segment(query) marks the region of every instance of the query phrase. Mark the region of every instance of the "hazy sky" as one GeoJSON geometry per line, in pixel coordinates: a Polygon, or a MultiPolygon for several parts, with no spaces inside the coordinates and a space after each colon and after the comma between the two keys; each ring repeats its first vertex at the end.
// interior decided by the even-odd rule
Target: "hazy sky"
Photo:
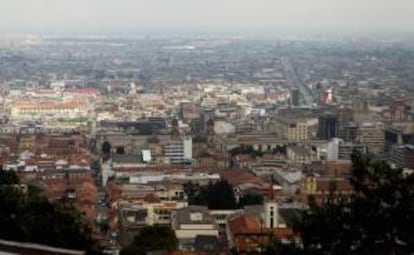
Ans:
{"type": "Polygon", "coordinates": [[[0,32],[32,32],[49,31],[62,32],[66,31],[93,32],[124,31],[155,30],[207,30],[211,31],[220,30],[266,30],[270,29],[293,30],[322,30],[374,31],[389,30],[414,31],[414,0],[0,0],[0,32]]]}

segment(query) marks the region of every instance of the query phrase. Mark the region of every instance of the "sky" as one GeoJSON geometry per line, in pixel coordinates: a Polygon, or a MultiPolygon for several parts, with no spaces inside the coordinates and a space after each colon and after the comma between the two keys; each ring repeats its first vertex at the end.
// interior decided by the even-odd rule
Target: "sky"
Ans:
{"type": "Polygon", "coordinates": [[[249,30],[266,31],[274,30],[295,31],[392,31],[414,32],[414,0],[409,0],[0,0],[0,32],[13,33],[48,32],[63,33],[68,32],[91,33],[113,33],[131,31],[172,31],[177,30],[184,31],[188,30],[207,31],[245,31],[249,30]]]}

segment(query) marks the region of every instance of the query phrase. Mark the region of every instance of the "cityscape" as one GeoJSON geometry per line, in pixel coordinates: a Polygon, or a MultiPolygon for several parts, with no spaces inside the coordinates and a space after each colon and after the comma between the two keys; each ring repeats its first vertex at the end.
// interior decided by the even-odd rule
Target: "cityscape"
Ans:
{"type": "Polygon", "coordinates": [[[369,34],[322,36],[298,35],[262,36],[212,33],[138,36],[82,35],[4,34],[0,38],[0,238],[0,254],[122,254],[202,255],[297,254],[414,254],[414,37],[369,34]]]}

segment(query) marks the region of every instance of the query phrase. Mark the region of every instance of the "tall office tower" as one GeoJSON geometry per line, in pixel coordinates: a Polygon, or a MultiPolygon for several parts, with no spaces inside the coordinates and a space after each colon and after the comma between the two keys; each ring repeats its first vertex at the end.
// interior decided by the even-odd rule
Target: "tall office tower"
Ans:
{"type": "Polygon", "coordinates": [[[384,136],[384,123],[380,121],[375,121],[377,122],[365,122],[359,125],[358,128],[358,135],[357,140],[368,147],[369,150],[376,153],[381,152],[384,150],[385,137],[384,136]]]}
{"type": "Polygon", "coordinates": [[[309,121],[306,119],[302,119],[294,118],[296,119],[284,118],[278,118],[274,125],[273,129],[277,133],[282,137],[290,141],[300,141],[309,139],[309,127],[310,129],[309,121]]]}
{"type": "Polygon", "coordinates": [[[366,122],[373,121],[373,117],[371,112],[370,109],[370,105],[369,100],[363,97],[357,97],[352,101],[353,121],[357,124],[363,123],[366,122]]]}
{"type": "Polygon", "coordinates": [[[352,109],[348,108],[340,108],[335,110],[335,113],[338,119],[338,124],[339,128],[344,127],[348,125],[352,122],[353,122],[353,113],[352,109]]]}
{"type": "Polygon", "coordinates": [[[200,115],[200,124],[202,134],[207,132],[207,125],[209,121],[210,120],[214,120],[214,114],[215,110],[211,108],[205,108],[201,110],[200,115]]]}
{"type": "Polygon", "coordinates": [[[328,140],[335,137],[338,137],[338,118],[336,115],[332,114],[325,114],[319,117],[318,139],[328,140]]]}
{"type": "Polygon", "coordinates": [[[292,106],[299,106],[300,102],[300,93],[299,89],[292,89],[291,92],[291,99],[290,97],[291,101],[290,102],[292,106]]]}

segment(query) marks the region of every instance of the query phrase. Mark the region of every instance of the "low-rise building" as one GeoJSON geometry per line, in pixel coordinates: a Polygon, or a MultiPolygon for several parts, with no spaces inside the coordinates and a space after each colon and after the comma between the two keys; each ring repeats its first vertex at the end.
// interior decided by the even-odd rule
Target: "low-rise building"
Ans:
{"type": "Polygon", "coordinates": [[[319,159],[319,154],[316,148],[312,147],[298,146],[289,146],[287,149],[287,155],[289,160],[294,163],[299,164],[308,164],[319,159]]]}
{"type": "Polygon", "coordinates": [[[154,196],[151,195],[142,200],[126,201],[121,201],[117,203],[116,207],[118,211],[119,231],[119,235],[121,243],[126,244],[130,244],[133,240],[134,236],[138,233],[141,228],[145,226],[158,225],[171,225],[171,215],[175,210],[183,208],[187,206],[187,202],[173,201],[162,201],[154,196]]]}
{"type": "Polygon", "coordinates": [[[291,227],[287,224],[286,219],[282,218],[279,212],[278,204],[274,201],[267,201],[262,205],[246,207],[244,212],[229,219],[228,226],[226,230],[229,246],[234,249],[240,254],[254,254],[262,252],[264,247],[272,238],[276,238],[277,240],[286,241],[289,237],[293,237],[295,235],[291,227]]]}
{"type": "Polygon", "coordinates": [[[218,238],[219,236],[219,227],[216,222],[214,217],[212,216],[207,208],[202,206],[191,206],[176,210],[172,215],[172,227],[174,230],[177,238],[179,242],[179,250],[195,250],[195,241],[198,236],[212,236],[218,238]]]}
{"type": "Polygon", "coordinates": [[[300,188],[300,184],[302,177],[302,171],[298,170],[292,170],[294,171],[282,169],[278,169],[272,173],[272,175],[275,181],[281,186],[283,191],[288,193],[289,194],[293,194],[300,188]]]}
{"type": "Polygon", "coordinates": [[[331,194],[341,195],[344,196],[348,196],[352,194],[354,190],[348,179],[343,177],[333,177],[331,176],[327,177],[325,176],[323,177],[312,174],[305,174],[301,182],[300,194],[305,202],[311,194],[317,203],[321,203],[325,202],[331,194]]]}
{"type": "Polygon", "coordinates": [[[414,167],[414,146],[412,145],[407,144],[405,145],[400,145],[402,146],[395,145],[391,147],[388,153],[388,160],[396,166],[400,168],[409,168],[413,169],[414,167]]]}

